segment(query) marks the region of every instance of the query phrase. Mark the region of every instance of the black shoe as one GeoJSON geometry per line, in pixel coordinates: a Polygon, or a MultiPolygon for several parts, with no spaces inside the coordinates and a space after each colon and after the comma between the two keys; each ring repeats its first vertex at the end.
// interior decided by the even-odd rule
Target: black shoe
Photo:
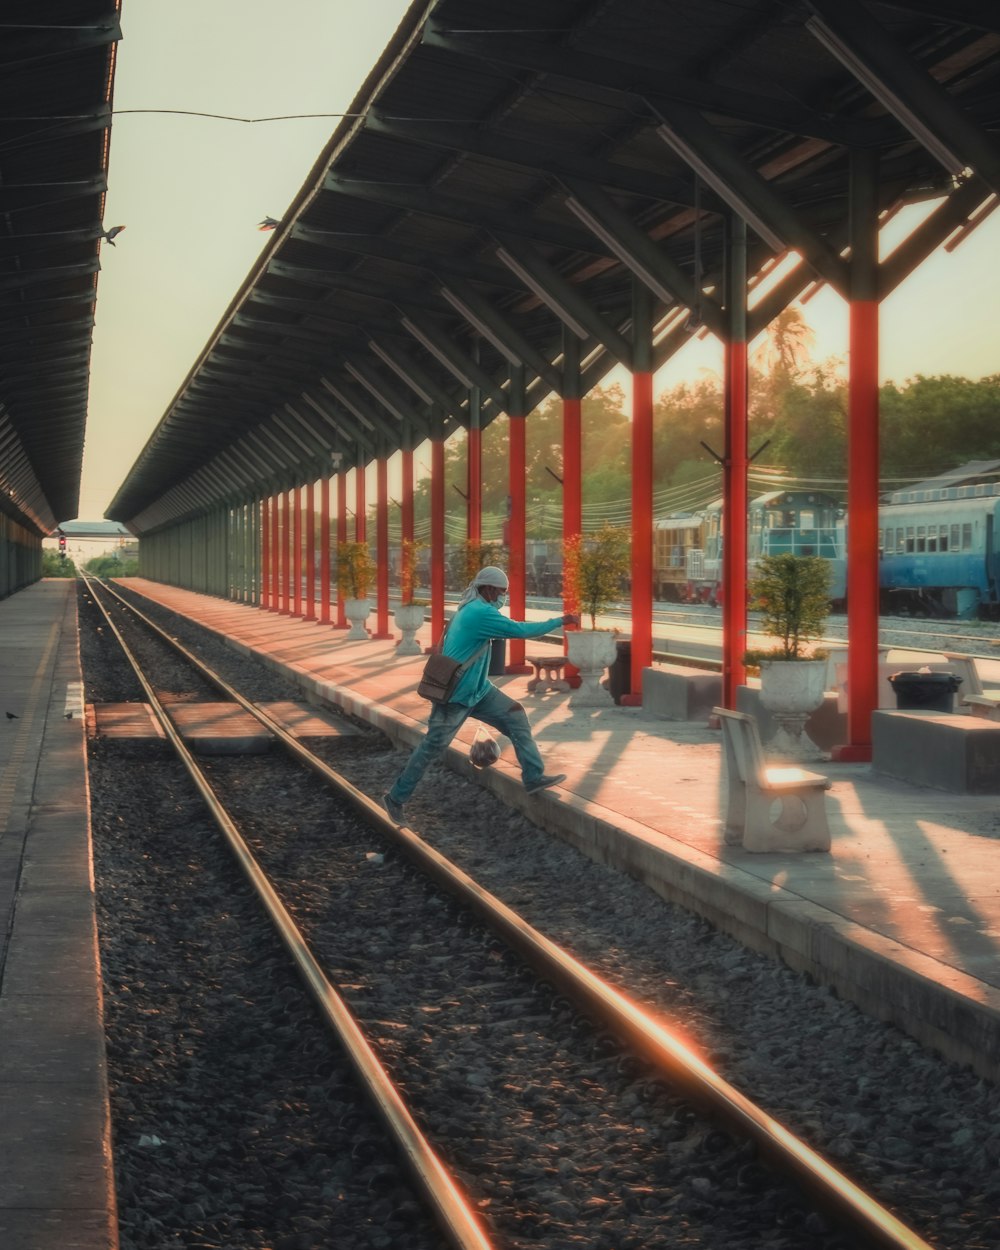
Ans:
{"type": "Polygon", "coordinates": [[[392,798],[389,793],[385,793],[382,798],[382,803],[390,817],[396,824],[401,826],[405,824],[403,805],[392,798]]]}
{"type": "Polygon", "coordinates": [[[536,780],[525,785],[526,791],[530,794],[548,788],[559,785],[566,780],[568,775],[564,774],[547,775],[543,775],[536,780]]]}

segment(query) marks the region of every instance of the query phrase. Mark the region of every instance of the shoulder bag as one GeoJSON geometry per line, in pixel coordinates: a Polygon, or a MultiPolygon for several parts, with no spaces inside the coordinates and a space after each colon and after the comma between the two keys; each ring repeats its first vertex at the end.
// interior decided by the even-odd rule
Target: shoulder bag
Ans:
{"type": "Polygon", "coordinates": [[[492,640],[487,640],[477,652],[467,660],[463,662],[438,652],[432,654],[427,658],[421,680],[417,688],[417,693],[422,697],[434,703],[448,703],[461,676],[472,663],[482,655],[492,640]]]}

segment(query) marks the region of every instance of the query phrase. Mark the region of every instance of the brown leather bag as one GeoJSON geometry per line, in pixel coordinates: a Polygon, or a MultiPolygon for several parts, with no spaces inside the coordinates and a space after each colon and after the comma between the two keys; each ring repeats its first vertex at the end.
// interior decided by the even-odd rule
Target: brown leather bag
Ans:
{"type": "Polygon", "coordinates": [[[463,662],[439,653],[433,653],[427,658],[421,680],[417,688],[417,693],[422,697],[436,703],[447,703],[465,670],[485,651],[491,640],[488,640],[473,656],[463,662]]]}

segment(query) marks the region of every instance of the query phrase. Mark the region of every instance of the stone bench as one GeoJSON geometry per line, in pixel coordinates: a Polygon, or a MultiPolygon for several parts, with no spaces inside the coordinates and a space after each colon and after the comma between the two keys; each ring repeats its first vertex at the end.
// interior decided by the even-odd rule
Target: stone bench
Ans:
{"type": "Polygon", "coordinates": [[[642,704],[644,713],[680,721],[707,721],[715,705],[721,701],[722,693],[721,675],[716,672],[663,663],[655,668],[644,668],[642,676],[642,704]]]}
{"type": "Polygon", "coordinates": [[[752,852],[803,851],[829,851],[831,843],[825,805],[825,793],[832,783],[823,775],[792,766],[767,766],[756,723],[752,716],[717,707],[712,710],[722,729],[728,787],[725,833],[726,844],[739,845],[752,852]]]}
{"type": "Polygon", "coordinates": [[[569,692],[570,684],[563,674],[568,658],[563,655],[552,655],[540,656],[525,656],[527,663],[533,666],[534,674],[527,684],[528,693],[552,691],[569,692]]]}
{"type": "Polygon", "coordinates": [[[910,783],[956,793],[981,794],[1000,794],[1000,723],[979,717],[926,711],[894,711],[876,710],[872,717],[872,762],[874,770],[910,783]]]}

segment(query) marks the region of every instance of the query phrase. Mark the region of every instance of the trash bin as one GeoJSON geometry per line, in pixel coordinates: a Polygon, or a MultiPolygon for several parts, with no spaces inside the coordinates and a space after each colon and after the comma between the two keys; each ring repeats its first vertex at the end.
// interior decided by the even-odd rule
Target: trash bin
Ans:
{"type": "Polygon", "coordinates": [[[961,679],[952,673],[907,671],[890,675],[888,679],[893,687],[899,710],[919,710],[949,712],[954,711],[954,695],[961,683],[961,679]]]}
{"type": "Polygon", "coordinates": [[[616,658],[609,667],[607,688],[616,704],[620,704],[623,696],[631,693],[631,640],[616,641],[616,658]]]}
{"type": "Polygon", "coordinates": [[[505,674],[506,664],[506,640],[502,638],[494,638],[491,643],[491,650],[488,671],[489,676],[501,676],[505,674]]]}

